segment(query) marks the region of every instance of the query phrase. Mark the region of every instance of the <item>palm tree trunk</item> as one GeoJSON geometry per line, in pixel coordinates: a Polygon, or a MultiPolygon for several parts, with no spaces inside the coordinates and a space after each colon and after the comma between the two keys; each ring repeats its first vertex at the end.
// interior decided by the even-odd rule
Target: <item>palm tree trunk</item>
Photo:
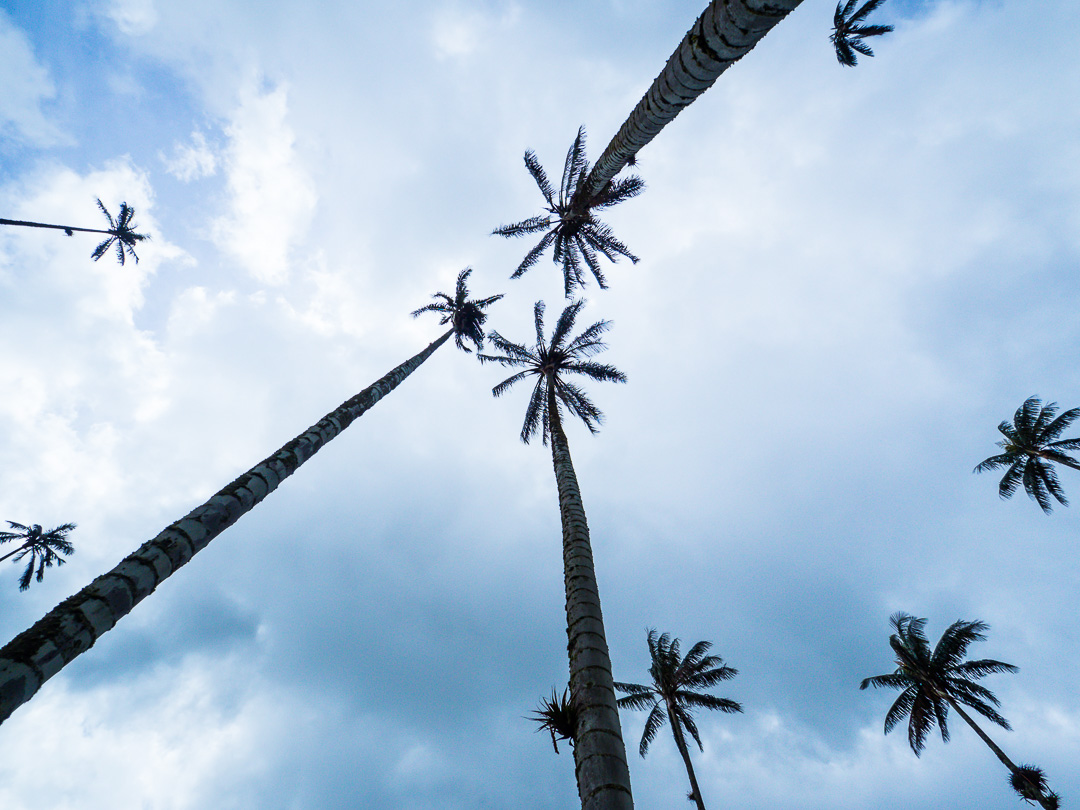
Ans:
{"type": "Polygon", "coordinates": [[[582,810],[633,810],[629,772],[621,730],[585,512],[566,437],[562,429],[554,393],[553,379],[548,378],[548,407],[553,463],[558,490],[563,538],[564,571],[571,695],[577,703],[579,712],[574,749],[577,783],[582,810]]]}
{"type": "Polygon", "coordinates": [[[802,0],[712,0],[674,52],[659,75],[604,151],[581,187],[582,199],[586,201],[599,193],[632,158],[687,106],[710,87],[725,70],[749,51],[802,0]]]}
{"type": "MultiPolygon", "coordinates": [[[[1013,775],[1017,774],[1018,768],[992,740],[957,703],[952,697],[945,695],[946,699],[954,710],[959,714],[995,754],[998,758],[1013,775]]],[[[1042,793],[1037,786],[1031,785],[1032,791],[1040,796],[1038,800],[1041,806],[1049,810],[1056,810],[1057,805],[1051,803],[1046,799],[1042,797],[1042,793]]]]}
{"type": "Polygon", "coordinates": [[[0,723],[36,693],[42,684],[92,645],[106,631],[202,548],[254,507],[309,458],[398,385],[454,334],[452,328],[422,351],[349,400],[199,506],[140,547],[109,572],[93,580],[88,586],[59,604],[43,618],[0,649],[0,723]]]}
{"type": "Polygon", "coordinates": [[[668,717],[678,749],[682,757],[686,767],[690,783],[692,796],[699,810],[706,810],[692,765],[689,753],[682,730],[673,712],[667,707],[668,717]]]}
{"type": "Polygon", "coordinates": [[[24,544],[4,555],[0,557],[0,562],[1,562],[18,553],[29,548],[30,544],[25,542],[24,544]]]}
{"type": "Polygon", "coordinates": [[[70,232],[74,231],[115,235],[113,231],[106,230],[82,228],[71,226],[65,226],[23,221],[4,219],[0,218],[0,225],[8,225],[32,227],[63,230],[70,235],[70,232]]]}

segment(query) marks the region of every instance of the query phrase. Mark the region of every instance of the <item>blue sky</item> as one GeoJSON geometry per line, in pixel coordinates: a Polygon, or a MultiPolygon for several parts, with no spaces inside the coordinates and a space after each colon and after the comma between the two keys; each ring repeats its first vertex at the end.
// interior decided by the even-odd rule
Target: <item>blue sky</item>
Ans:
{"type": "MultiPolygon", "coordinates": [[[[1017,807],[1000,764],[959,718],[916,759],[901,731],[881,734],[891,695],[858,691],[860,679],[892,670],[888,617],[898,609],[927,618],[931,640],[956,618],[986,620],[990,638],[970,652],[1016,664],[1020,673],[986,678],[1015,730],[990,732],[1013,760],[1039,763],[1067,802],[1079,795],[1080,721],[1075,509],[1045,515],[1022,494],[1001,502],[994,477],[970,474],[999,439],[995,427],[1031,395],[1078,406],[1076,267],[1080,258],[1080,27],[1070,3],[887,2],[874,18],[897,26],[854,71],[838,66],[828,41],[833,5],[808,0],[638,155],[646,193],[610,212],[609,223],[642,262],[608,267],[609,291],[589,285],[584,321],[613,320],[604,360],[628,373],[628,385],[589,387],[607,418],[598,437],[572,426],[568,435],[589,518],[616,679],[641,683],[647,676],[646,628],[710,642],[739,675],[716,692],[744,704],[745,714],[698,716],[706,751],[693,756],[707,804],[760,808],[1017,807]]],[[[513,341],[530,338],[533,301],[562,307],[562,276],[546,258],[515,282],[508,278],[529,245],[487,234],[539,211],[539,196],[520,158],[530,148],[555,175],[580,124],[596,157],[702,9],[683,0],[561,3],[430,0],[375,5],[136,0],[64,3],[4,1],[0,15],[0,216],[98,228],[97,196],[114,212],[126,200],[151,238],[135,263],[91,262],[94,237],[4,227],[0,245],[0,519],[48,525],[77,522],[75,556],[23,594],[14,565],[0,570],[0,620],[9,638],[252,465],[441,333],[434,320],[407,317],[468,265],[476,295],[503,293],[489,324],[513,341]]],[[[504,374],[447,347],[164,585],[0,727],[0,806],[21,810],[69,808],[564,808],[576,801],[572,761],[521,718],[567,676],[558,512],[549,452],[517,441],[527,396],[489,396],[504,374]]],[[[645,713],[622,715],[638,807],[682,806],[686,777],[673,742],[661,733],[644,761],[635,754],[645,713]]],[[[1080,492],[1075,471],[1061,470],[1067,494],[1080,492]]]]}

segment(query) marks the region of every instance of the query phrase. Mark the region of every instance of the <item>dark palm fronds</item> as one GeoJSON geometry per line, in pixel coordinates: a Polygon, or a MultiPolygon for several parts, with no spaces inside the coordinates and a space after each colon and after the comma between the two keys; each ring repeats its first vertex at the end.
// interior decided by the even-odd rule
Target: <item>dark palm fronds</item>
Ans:
{"type": "Polygon", "coordinates": [[[68,523],[44,532],[40,524],[28,526],[12,521],[7,521],[13,532],[0,532],[0,544],[12,541],[22,541],[18,547],[0,557],[0,562],[14,556],[15,563],[20,561],[29,554],[29,560],[19,580],[19,588],[21,592],[28,589],[32,579],[42,583],[45,568],[64,565],[65,561],[60,555],[69,556],[74,552],[74,547],[67,537],[68,533],[76,528],[76,524],[68,523]]]}
{"type": "Polygon", "coordinates": [[[550,733],[555,752],[558,753],[557,740],[567,740],[573,748],[578,722],[579,712],[576,700],[569,695],[569,690],[565,689],[560,697],[553,687],[550,698],[541,698],[540,704],[534,712],[526,718],[539,724],[537,731],[546,731],[550,733]]]}
{"type": "Polygon", "coordinates": [[[478,300],[470,300],[466,282],[472,270],[467,267],[458,274],[454,297],[438,291],[431,297],[437,300],[410,313],[414,318],[425,312],[436,312],[442,315],[440,324],[452,323],[456,347],[466,352],[471,352],[464,341],[472,341],[478,351],[482,348],[485,335],[482,326],[488,316],[483,310],[504,296],[501,294],[478,300]]]}
{"type": "Polygon", "coordinates": [[[550,341],[544,338],[544,302],[539,300],[534,307],[536,345],[532,350],[503,338],[498,332],[492,331],[489,336],[491,342],[503,355],[477,355],[482,362],[495,362],[505,366],[525,368],[493,387],[493,395],[500,396],[521,379],[532,376],[537,378],[527,410],[520,438],[526,444],[539,431],[546,445],[551,432],[552,420],[561,416],[549,413],[549,397],[553,392],[556,409],[564,407],[572,414],[581,419],[592,433],[596,433],[603,418],[601,411],[592,403],[581,388],[562,378],[565,373],[580,374],[597,381],[626,382],[626,375],[612,366],[591,361],[586,359],[606,349],[600,337],[611,326],[609,321],[596,322],[571,340],[570,333],[585,301],[579,300],[568,305],[558,319],[550,341]]]}
{"type": "Polygon", "coordinates": [[[587,197],[582,189],[590,168],[585,155],[585,129],[581,127],[575,140],[567,154],[557,198],[554,190],[536,155],[530,150],[525,153],[525,164],[544,197],[547,213],[495,229],[492,233],[507,237],[517,237],[539,233],[544,234],[534,248],[528,252],[510,278],[518,278],[537,262],[544,252],[552,247],[554,263],[562,265],[565,297],[571,298],[575,287],[585,287],[585,267],[591,272],[602,289],[608,287],[597,257],[601,254],[614,263],[621,254],[635,263],[639,260],[613,233],[609,227],[595,218],[594,212],[608,208],[639,194],[644,188],[644,181],[637,175],[610,181],[595,195],[587,197]]]}
{"type": "Polygon", "coordinates": [[[1014,415],[1012,424],[1006,421],[999,423],[998,430],[1006,439],[997,443],[1005,452],[986,459],[973,469],[977,473],[1003,468],[1007,468],[999,484],[999,497],[1009,499],[1021,483],[1031,499],[1035,500],[1046,514],[1052,513],[1052,496],[1063,505],[1069,505],[1051,462],[1059,463],[1080,470],[1080,463],[1067,452],[1080,450],[1080,438],[1056,440],[1080,415],[1080,408],[1071,409],[1054,418],[1058,407],[1055,402],[1042,406],[1038,397],[1032,396],[1027,399],[1014,415]]]}
{"type": "Polygon", "coordinates": [[[845,3],[841,0],[837,5],[834,15],[834,30],[830,37],[835,49],[837,59],[841,65],[854,67],[857,63],[856,52],[869,57],[873,57],[873,50],[862,40],[867,37],[879,36],[893,31],[893,25],[868,25],[862,24],[869,15],[882,4],[885,0],[868,0],[859,9],[855,10],[857,0],[849,0],[845,3]]]}
{"type": "Polygon", "coordinates": [[[1009,784],[1018,795],[1029,804],[1041,803],[1054,808],[1058,808],[1060,799],[1059,795],[1049,789],[1045,774],[1040,767],[1028,764],[1021,764],[1014,772],[1010,773],[1009,784]]]}

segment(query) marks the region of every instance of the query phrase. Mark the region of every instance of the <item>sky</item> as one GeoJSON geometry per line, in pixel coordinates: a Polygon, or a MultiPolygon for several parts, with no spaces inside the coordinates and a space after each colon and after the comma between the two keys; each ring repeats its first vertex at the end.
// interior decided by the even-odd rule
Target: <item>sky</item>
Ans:
{"type": "MultiPolygon", "coordinates": [[[[1073,612],[1080,583],[1075,506],[1044,515],[1023,493],[1001,501],[995,476],[971,474],[1026,397],[1080,406],[1080,285],[1080,22],[1068,0],[1023,4],[987,0],[887,1],[872,20],[896,26],[854,70],[838,65],[828,39],[834,6],[807,0],[637,156],[647,191],[607,213],[606,222],[642,261],[606,266],[610,290],[589,283],[581,325],[609,318],[605,361],[627,373],[628,384],[586,386],[607,419],[596,437],[575,423],[567,431],[590,525],[615,679],[648,680],[647,629],[709,642],[738,675],[713,691],[744,704],[743,714],[698,714],[705,751],[692,754],[706,804],[780,810],[1019,808],[1000,763],[959,717],[916,758],[902,728],[882,734],[893,692],[858,690],[862,678],[892,671],[890,614],[924,616],[932,643],[955,619],[984,620],[991,629],[969,654],[1014,663],[1020,672],[986,677],[1014,730],[985,727],[1014,761],[1040,764],[1068,807],[1080,794],[1080,635],[1073,612]]],[[[0,624],[7,640],[346,399],[442,334],[436,319],[408,317],[469,266],[475,296],[502,294],[486,325],[515,342],[531,341],[533,302],[545,300],[551,322],[564,304],[561,273],[547,258],[511,282],[529,243],[490,236],[492,228],[538,214],[542,201],[521,159],[529,148],[555,176],[580,125],[596,158],[704,6],[684,0],[406,0],[396,3],[115,0],[1,0],[0,17],[0,217],[101,228],[96,202],[135,207],[140,262],[91,261],[95,236],[3,227],[0,238],[0,519],[53,526],[74,521],[76,554],[22,594],[11,561],[0,566],[0,624]]],[[[47,684],[0,727],[0,805],[7,810],[568,808],[577,802],[572,756],[523,718],[567,677],[559,518],[549,449],[518,441],[528,391],[490,396],[507,372],[446,346],[47,684]]],[[[622,723],[638,807],[685,807],[686,775],[668,730],[638,757],[645,712],[623,712],[622,723]]],[[[1065,493],[1080,499],[1080,473],[1061,470],[1065,493]]]]}

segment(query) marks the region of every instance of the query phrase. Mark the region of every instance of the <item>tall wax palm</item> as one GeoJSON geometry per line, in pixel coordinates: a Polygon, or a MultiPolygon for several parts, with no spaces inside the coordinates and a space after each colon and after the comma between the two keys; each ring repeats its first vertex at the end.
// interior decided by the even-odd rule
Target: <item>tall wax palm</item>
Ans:
{"type": "Polygon", "coordinates": [[[17,563],[29,554],[29,560],[19,580],[19,588],[21,592],[28,589],[33,577],[39,583],[43,581],[44,569],[54,565],[61,566],[66,562],[61,555],[68,556],[74,552],[74,547],[66,536],[77,527],[75,523],[67,523],[44,532],[40,523],[28,526],[12,521],[6,521],[15,532],[0,532],[0,544],[12,541],[21,542],[17,547],[0,557],[0,562],[12,557],[17,563]]]}
{"type": "Polygon", "coordinates": [[[420,308],[416,313],[431,310],[443,313],[453,326],[426,348],[338,407],[312,426],[143,545],[112,569],[66,600],[0,650],[0,723],[35,694],[42,684],[89,647],[166,578],[262,500],[315,453],[402,382],[451,336],[473,341],[479,350],[485,335],[481,326],[487,316],[482,310],[502,296],[495,296],[477,301],[468,300],[465,282],[471,270],[460,272],[454,297],[440,295],[438,304],[420,308]]]}
{"type": "Polygon", "coordinates": [[[493,330],[489,340],[502,355],[479,355],[480,360],[523,369],[492,388],[494,396],[500,396],[521,380],[536,377],[519,438],[527,443],[538,434],[551,446],[561,514],[571,699],[576,707],[577,724],[573,744],[578,791],[583,810],[626,810],[633,806],[628,768],[619,720],[587,522],[563,424],[563,411],[581,419],[594,434],[602,420],[602,413],[567,375],[579,374],[596,381],[626,382],[625,375],[613,367],[587,359],[607,348],[600,338],[610,325],[608,321],[598,321],[573,338],[570,333],[585,302],[573,302],[563,310],[548,341],[544,335],[543,301],[534,306],[536,341],[534,349],[509,341],[493,330]]]}
{"type": "Polygon", "coordinates": [[[712,643],[700,640],[684,657],[680,657],[680,641],[666,633],[658,637],[655,629],[649,629],[647,639],[651,659],[650,674],[653,684],[645,685],[615,682],[615,688],[628,695],[617,700],[619,708],[650,709],[639,747],[640,756],[645,757],[649,746],[664,723],[669,723],[678,749],[686,767],[691,788],[689,796],[700,810],[706,810],[683,733],[688,731],[703,752],[703,746],[692,715],[694,709],[701,708],[732,713],[743,711],[741,705],[734,701],[698,691],[710,688],[737,675],[737,670],[727,666],[719,656],[707,655],[712,643]]]}
{"type": "Polygon", "coordinates": [[[97,198],[97,205],[108,220],[109,229],[105,230],[4,219],[0,218],[0,225],[22,226],[62,230],[69,236],[76,232],[107,234],[109,238],[102,241],[90,255],[97,262],[110,248],[115,245],[119,264],[124,265],[126,255],[138,261],[134,248],[137,243],[149,239],[148,235],[136,233],[133,219],[135,212],[126,202],[122,202],[119,214],[115,220],[100,200],[97,198]]]}
{"type": "Polygon", "coordinates": [[[1032,396],[1015,412],[1012,424],[1006,421],[1000,422],[998,429],[1006,439],[997,443],[1005,452],[986,459],[973,469],[977,473],[1007,467],[999,485],[1000,498],[1010,498],[1021,483],[1029,496],[1049,515],[1052,510],[1051,495],[1064,505],[1068,505],[1051,462],[1056,462],[1080,471],[1080,463],[1065,452],[1080,450],[1080,438],[1057,440],[1080,414],[1080,408],[1071,409],[1056,417],[1057,403],[1052,403],[1042,406],[1038,396],[1032,396]]]}
{"type": "Polygon", "coordinates": [[[894,30],[892,25],[869,25],[863,24],[867,17],[885,1],[883,0],[867,0],[858,10],[854,9],[858,0],[839,1],[834,14],[834,30],[830,37],[835,49],[837,59],[841,65],[854,67],[857,63],[857,52],[869,57],[873,57],[873,51],[862,39],[866,37],[883,35],[894,30]]]}
{"type": "Polygon", "coordinates": [[[907,716],[909,745],[917,756],[921,754],[927,737],[937,724],[944,743],[949,741],[947,718],[950,707],[973,729],[1008,769],[1018,791],[1024,786],[1048,810],[1058,807],[1058,797],[1042,785],[1032,784],[1027,773],[1015,765],[960,706],[967,706],[1001,727],[1010,730],[1009,722],[994,709],[1000,704],[995,695],[974,681],[988,674],[1017,671],[1016,666],[991,659],[964,661],[967,649],[972,642],[985,640],[986,623],[979,621],[957,621],[948,627],[932,652],[923,630],[926,620],[900,612],[890,618],[896,632],[890,636],[890,644],[896,656],[897,669],[893,673],[863,679],[860,690],[870,686],[900,689],[901,693],[887,713],[884,728],[886,734],[907,716]]]}

